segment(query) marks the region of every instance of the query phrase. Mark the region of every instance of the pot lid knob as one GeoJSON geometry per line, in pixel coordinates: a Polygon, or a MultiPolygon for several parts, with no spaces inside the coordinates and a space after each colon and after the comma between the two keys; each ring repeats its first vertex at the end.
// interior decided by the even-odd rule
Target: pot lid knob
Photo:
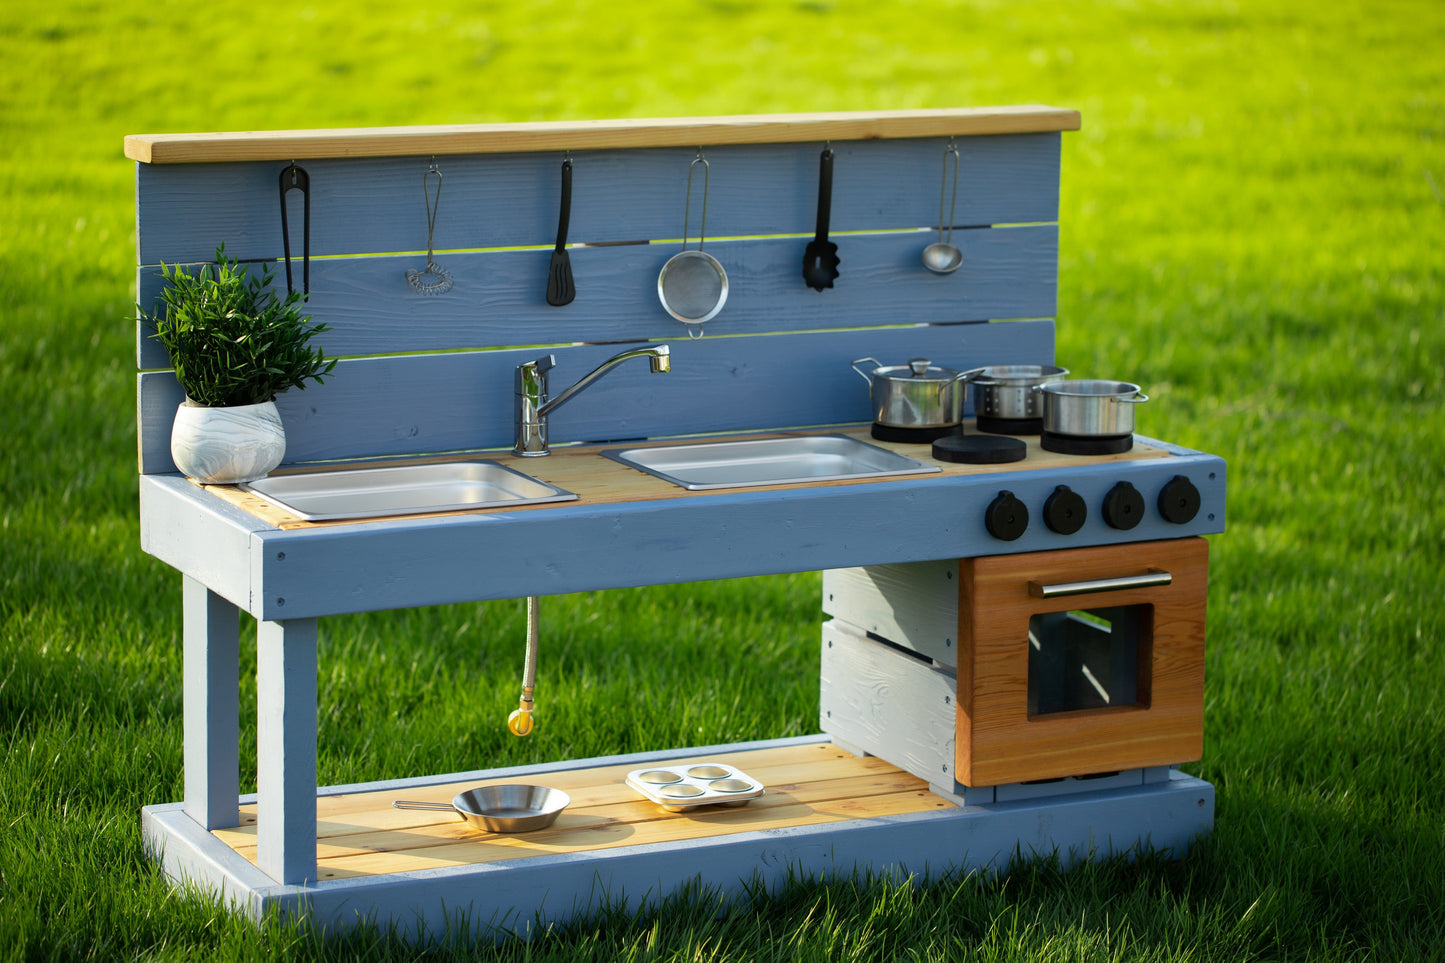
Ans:
{"type": "Polygon", "coordinates": [[[909,360],[908,365],[911,370],[914,377],[924,377],[931,366],[931,360],[924,358],[915,358],[909,360]]]}

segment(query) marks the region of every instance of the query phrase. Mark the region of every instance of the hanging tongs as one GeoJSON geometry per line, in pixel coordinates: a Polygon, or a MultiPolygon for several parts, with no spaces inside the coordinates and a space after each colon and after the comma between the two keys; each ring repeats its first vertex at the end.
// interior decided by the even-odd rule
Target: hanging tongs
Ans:
{"type": "Polygon", "coordinates": [[[280,173],[280,206],[288,295],[294,294],[288,215],[287,194],[293,190],[300,190],[303,200],[303,300],[309,299],[309,235],[310,231],[309,174],[293,162],[280,173]]]}

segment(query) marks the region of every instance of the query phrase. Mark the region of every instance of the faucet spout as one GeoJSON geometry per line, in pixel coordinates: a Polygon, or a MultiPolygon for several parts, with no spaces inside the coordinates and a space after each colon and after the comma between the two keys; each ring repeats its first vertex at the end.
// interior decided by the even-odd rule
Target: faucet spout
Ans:
{"type": "Polygon", "coordinates": [[[634,357],[646,357],[652,373],[670,372],[670,349],[667,344],[627,350],[604,362],[554,398],[548,398],[547,371],[555,365],[555,358],[551,355],[520,365],[516,370],[516,422],[517,432],[514,454],[533,457],[549,454],[546,417],[616,366],[634,357]]]}

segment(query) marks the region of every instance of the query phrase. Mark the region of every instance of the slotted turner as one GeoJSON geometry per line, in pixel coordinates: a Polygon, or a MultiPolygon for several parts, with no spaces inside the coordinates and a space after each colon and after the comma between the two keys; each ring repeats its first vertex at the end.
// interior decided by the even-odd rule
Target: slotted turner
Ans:
{"type": "Polygon", "coordinates": [[[825,148],[820,155],[820,167],[816,237],[807,245],[804,255],[802,274],[808,286],[818,291],[834,287],[833,282],[839,275],[838,267],[840,260],[837,255],[837,245],[828,240],[833,168],[833,153],[830,148],[825,148]]]}
{"type": "Polygon", "coordinates": [[[576,293],[569,255],[566,249],[566,241],[569,224],[572,187],[572,160],[568,158],[563,161],[561,173],[561,200],[556,245],[551,257],[546,299],[549,305],[562,306],[574,300],[576,293]]]}

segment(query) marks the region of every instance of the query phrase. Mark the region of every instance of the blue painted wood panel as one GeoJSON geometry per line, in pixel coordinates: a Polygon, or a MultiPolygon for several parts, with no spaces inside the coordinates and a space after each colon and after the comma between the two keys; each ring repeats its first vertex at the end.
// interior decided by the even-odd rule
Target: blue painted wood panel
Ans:
{"type": "MultiPolygon", "coordinates": [[[[208,260],[222,240],[233,257],[271,260],[282,255],[278,180],[285,163],[137,165],[138,248],[141,265],[208,260]]],[[[561,154],[443,156],[437,162],[443,177],[435,240],[437,250],[549,245],[555,242],[561,154]]],[[[313,256],[425,251],[428,227],[423,181],[429,157],[353,160],[296,158],[310,174],[313,256]]],[[[692,149],[582,151],[575,155],[571,242],[587,243],[681,238],[692,149]]],[[[816,210],[819,143],[712,146],[705,150],[711,167],[706,232],[712,237],[813,233],[816,210]]],[[[836,142],[831,228],[836,231],[905,229],[938,225],[945,139],[836,142]]],[[[1058,217],[1059,133],[960,137],[961,160],[955,225],[1052,222],[1058,217]]],[[[292,192],[293,252],[300,251],[300,197],[292,192]]],[[[700,177],[693,184],[692,235],[696,236],[702,195],[700,177]]]]}
{"type": "MultiPolygon", "coordinates": [[[[652,375],[641,361],[622,365],[550,416],[552,443],[633,439],[681,434],[867,422],[871,417],[867,384],[849,367],[851,360],[870,355],[892,365],[920,355],[957,370],[984,364],[1053,363],[1053,321],[1023,321],[1006,323],[942,325],[762,336],[689,338],[680,330],[669,342],[672,352],[671,373],[652,375]]],[[[327,382],[277,398],[287,433],[287,462],[408,454],[510,446],[514,440],[514,371],[517,365],[551,352],[558,361],[550,376],[554,396],[621,348],[617,345],[574,346],[357,359],[342,362],[327,382]]],[[[174,471],[169,451],[170,427],[182,395],[171,371],[139,375],[140,451],[142,473],[174,471]]]]}
{"type": "MultiPolygon", "coordinates": [[[[415,255],[318,260],[311,265],[311,294],[304,311],[333,328],[317,340],[329,355],[345,356],[531,344],[610,341],[686,337],[686,327],[666,314],[657,296],[657,274],[680,245],[644,245],[573,248],[570,252],[577,292],[576,300],[562,308],[546,304],[545,295],[551,250],[438,255],[437,263],[454,276],[454,287],[444,295],[419,296],[406,285],[404,271],[424,267],[424,257],[415,255]]],[[[819,292],[807,287],[800,274],[807,237],[713,242],[706,246],[728,273],[730,295],[720,315],[704,326],[708,336],[1053,316],[1056,306],[1057,229],[1056,225],[956,230],[953,241],[964,253],[963,267],[951,275],[935,275],[921,266],[921,250],[936,237],[933,233],[833,236],[843,263],[834,288],[819,292]]],[[[141,369],[170,367],[162,346],[152,338],[153,325],[138,325],[138,358],[141,369]]],[[[157,267],[138,269],[140,302],[152,305],[165,285],[157,267]]],[[[285,272],[278,270],[272,281],[285,293],[285,272]]]]}

